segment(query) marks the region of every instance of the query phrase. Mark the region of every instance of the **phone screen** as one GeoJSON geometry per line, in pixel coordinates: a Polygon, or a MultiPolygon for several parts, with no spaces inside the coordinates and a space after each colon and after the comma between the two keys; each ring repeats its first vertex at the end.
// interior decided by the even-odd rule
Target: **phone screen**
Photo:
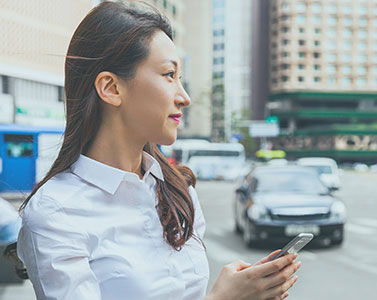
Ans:
{"type": "Polygon", "coordinates": [[[301,233],[293,239],[278,253],[270,260],[272,260],[276,259],[287,254],[293,253],[297,253],[298,252],[314,238],[313,234],[309,233],[301,233]]]}

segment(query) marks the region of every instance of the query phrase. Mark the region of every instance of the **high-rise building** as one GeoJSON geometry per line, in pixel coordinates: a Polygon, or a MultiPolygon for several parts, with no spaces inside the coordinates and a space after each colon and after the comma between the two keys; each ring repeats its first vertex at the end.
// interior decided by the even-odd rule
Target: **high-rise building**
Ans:
{"type": "Polygon", "coordinates": [[[274,0],[269,2],[268,18],[261,20],[269,30],[269,44],[266,50],[269,68],[269,114],[279,117],[283,136],[274,140],[274,147],[286,150],[291,157],[314,155],[331,156],[341,161],[354,160],[372,161],[377,153],[377,3],[373,0],[345,0],[339,1],[317,0],[298,1],[294,0],[274,0]]]}
{"type": "Polygon", "coordinates": [[[64,125],[63,91],[64,59],[70,38],[74,30],[81,20],[93,5],[92,0],[74,1],[67,1],[51,0],[40,5],[39,1],[32,0],[28,1],[14,0],[16,1],[0,1],[0,8],[1,23],[0,32],[2,39],[0,46],[0,123],[17,123],[45,125],[64,125]]]}
{"type": "Polygon", "coordinates": [[[234,130],[233,121],[236,119],[243,119],[245,115],[250,114],[249,104],[251,95],[250,73],[251,55],[251,11],[252,1],[234,0],[213,0],[213,106],[213,132],[212,137],[216,140],[222,139],[229,140],[234,130]]]}
{"type": "Polygon", "coordinates": [[[210,17],[212,9],[211,0],[191,0],[185,2],[185,11],[184,18],[185,36],[183,46],[185,52],[184,59],[184,67],[183,76],[185,87],[191,98],[191,105],[184,110],[184,126],[179,132],[179,137],[204,138],[210,138],[211,132],[211,111],[212,63],[212,48],[211,19],[210,17]]]}

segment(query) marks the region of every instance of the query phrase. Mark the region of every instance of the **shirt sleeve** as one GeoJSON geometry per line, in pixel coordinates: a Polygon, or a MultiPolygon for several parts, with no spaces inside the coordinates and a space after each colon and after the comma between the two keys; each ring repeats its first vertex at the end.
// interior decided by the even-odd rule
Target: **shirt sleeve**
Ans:
{"type": "Polygon", "coordinates": [[[18,237],[18,255],[25,265],[29,276],[32,282],[38,300],[83,300],[87,299],[94,300],[101,300],[101,295],[99,285],[94,274],[89,265],[89,253],[88,248],[89,240],[88,236],[85,232],[81,232],[81,228],[72,222],[63,209],[54,200],[41,198],[37,199],[33,197],[25,209],[23,219],[23,224],[18,237]],[[33,200],[38,200],[36,205],[33,200]]]}
{"type": "Polygon", "coordinates": [[[192,199],[195,210],[194,229],[197,233],[199,235],[200,239],[203,239],[205,233],[206,227],[205,219],[202,211],[201,207],[196,190],[193,186],[189,186],[189,192],[192,199]]]}

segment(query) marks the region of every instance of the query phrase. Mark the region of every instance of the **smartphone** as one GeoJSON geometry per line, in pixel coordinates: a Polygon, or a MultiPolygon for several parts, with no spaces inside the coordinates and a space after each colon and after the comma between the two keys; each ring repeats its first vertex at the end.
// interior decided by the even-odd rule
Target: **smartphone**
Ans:
{"type": "Polygon", "coordinates": [[[309,233],[301,233],[294,238],[278,253],[271,259],[271,261],[276,259],[287,254],[293,253],[297,253],[298,252],[314,238],[313,234],[309,233]]]}

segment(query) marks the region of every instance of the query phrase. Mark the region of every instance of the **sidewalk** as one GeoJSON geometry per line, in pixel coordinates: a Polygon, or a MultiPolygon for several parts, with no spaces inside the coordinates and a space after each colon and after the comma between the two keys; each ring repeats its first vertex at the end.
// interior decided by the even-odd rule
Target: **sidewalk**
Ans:
{"type": "Polygon", "coordinates": [[[25,280],[23,284],[0,284],[0,300],[36,300],[36,298],[30,280],[25,280]]]}

